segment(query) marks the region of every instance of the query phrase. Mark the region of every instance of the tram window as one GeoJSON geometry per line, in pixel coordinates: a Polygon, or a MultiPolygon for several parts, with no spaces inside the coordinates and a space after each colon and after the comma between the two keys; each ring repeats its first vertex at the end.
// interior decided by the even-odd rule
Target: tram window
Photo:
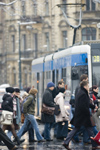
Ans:
{"type": "Polygon", "coordinates": [[[66,68],[62,68],[62,78],[66,84],[66,68]]]}
{"type": "Polygon", "coordinates": [[[55,70],[53,70],[52,73],[52,82],[55,83],[55,70]]]}
{"type": "Polygon", "coordinates": [[[79,76],[77,68],[73,68],[72,71],[72,75],[71,73],[72,80],[76,80],[79,79],[79,76]]]}

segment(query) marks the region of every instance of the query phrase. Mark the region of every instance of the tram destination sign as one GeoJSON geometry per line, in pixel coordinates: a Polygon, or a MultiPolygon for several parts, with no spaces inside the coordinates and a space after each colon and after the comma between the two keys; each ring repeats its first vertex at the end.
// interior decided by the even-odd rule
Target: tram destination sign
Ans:
{"type": "Polygon", "coordinates": [[[95,63],[99,63],[100,61],[100,56],[98,55],[96,56],[92,56],[92,62],[95,63]]]}

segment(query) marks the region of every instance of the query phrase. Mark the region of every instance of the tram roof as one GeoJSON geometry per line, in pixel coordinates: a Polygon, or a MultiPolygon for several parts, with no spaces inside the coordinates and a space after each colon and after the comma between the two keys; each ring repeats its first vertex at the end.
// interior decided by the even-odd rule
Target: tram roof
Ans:
{"type": "Polygon", "coordinates": [[[44,59],[44,57],[40,57],[40,58],[35,59],[32,61],[32,65],[39,64],[43,63],[44,59]]]}
{"type": "Polygon", "coordinates": [[[74,46],[59,52],[55,53],[53,58],[55,59],[63,57],[67,55],[76,54],[85,52],[83,53],[90,53],[90,46],[88,45],[80,45],[78,46],[74,46]]]}

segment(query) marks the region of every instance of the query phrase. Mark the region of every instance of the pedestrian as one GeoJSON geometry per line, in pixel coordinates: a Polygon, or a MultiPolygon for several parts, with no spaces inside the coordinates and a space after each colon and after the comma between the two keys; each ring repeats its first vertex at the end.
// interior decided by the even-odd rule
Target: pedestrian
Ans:
{"type": "MultiPolygon", "coordinates": [[[[64,82],[65,81],[61,80],[59,82],[58,80],[58,85],[56,86],[52,92],[53,96],[54,99],[59,92],[59,89],[62,88],[64,88],[64,82]]],[[[54,123],[54,137],[56,138],[57,133],[57,129],[58,127],[56,123],[54,123]]]]}
{"type": "MultiPolygon", "coordinates": [[[[98,130],[99,132],[100,128],[100,119],[98,113],[100,114],[99,110],[100,111],[99,107],[100,99],[100,97],[98,95],[99,89],[97,85],[93,85],[92,88],[92,92],[91,90],[90,96],[93,101],[94,105],[98,107],[99,108],[95,111],[92,111],[92,113],[93,119],[98,130]]],[[[96,133],[97,135],[97,132],[96,133]]]]}
{"type": "Polygon", "coordinates": [[[56,138],[59,139],[63,139],[67,136],[68,132],[68,121],[69,119],[68,118],[69,114],[67,110],[66,108],[65,110],[64,103],[64,98],[65,88],[60,88],[59,90],[59,94],[55,97],[54,102],[57,104],[55,105],[59,105],[60,111],[59,115],[56,116],[56,120],[57,124],[58,125],[56,138]]]}
{"type": "MultiPolygon", "coordinates": [[[[21,112],[21,121],[22,120],[24,124],[18,132],[17,135],[20,139],[28,130],[29,138],[29,142],[35,142],[38,141],[34,139],[34,131],[32,126],[30,122],[29,123],[28,125],[25,125],[25,121],[24,123],[25,117],[23,112],[21,112]]],[[[25,91],[22,97],[24,102],[25,99],[28,99],[26,98],[30,95],[26,92],[25,91]]],[[[23,107],[23,103],[22,101],[21,107],[21,111],[22,111],[23,107]]],[[[28,90],[28,92],[29,92],[29,91],[28,90]]]]}
{"type": "Polygon", "coordinates": [[[8,148],[10,150],[14,150],[18,149],[8,137],[3,131],[0,127],[0,140],[3,141],[8,148]]]}
{"type": "MultiPolygon", "coordinates": [[[[44,137],[46,140],[47,141],[52,141],[51,137],[50,136],[50,131],[55,121],[54,113],[53,115],[52,115],[44,113],[42,113],[41,118],[42,122],[45,124],[43,133],[44,137]]],[[[42,102],[42,106],[44,104],[49,107],[54,107],[55,103],[54,105],[54,100],[52,95],[52,91],[53,91],[55,86],[53,82],[49,82],[47,85],[47,87],[43,95],[42,102]]]]}
{"type": "MultiPolygon", "coordinates": [[[[89,109],[90,105],[89,90],[89,85],[88,81],[82,81],[80,84],[80,89],[76,96],[75,101],[75,113],[72,123],[73,121],[73,123],[75,127],[71,132],[70,130],[70,132],[66,138],[66,140],[65,140],[63,145],[66,149],[71,150],[69,147],[69,143],[70,141],[73,137],[78,130],[79,132],[80,127],[83,126],[85,127],[88,133],[89,137],[94,137],[94,134],[91,121],[90,118],[90,111],[89,109]]],[[[92,149],[96,149],[99,148],[95,142],[91,139],[92,147],[92,149]]]]}
{"type": "MultiPolygon", "coordinates": [[[[12,87],[7,87],[6,90],[7,93],[5,93],[2,99],[3,99],[2,105],[2,109],[8,111],[12,112],[13,114],[13,98],[12,93],[14,93],[14,88],[12,87]]],[[[17,135],[15,130],[15,126],[14,123],[13,123],[9,125],[10,124],[4,124],[3,122],[3,131],[8,130],[10,130],[15,138],[16,141],[19,146],[21,143],[17,135]]]]}
{"type": "Polygon", "coordinates": [[[37,89],[33,88],[31,88],[29,92],[29,95],[26,101],[23,106],[23,111],[25,115],[25,121],[24,122],[26,123],[22,126],[26,127],[24,126],[28,126],[28,123],[31,123],[33,130],[35,130],[35,132],[38,142],[45,142],[45,141],[41,135],[39,131],[39,128],[36,120],[34,116],[35,114],[35,109],[36,99],[36,95],[38,91],[37,89]]]}
{"type": "MultiPolygon", "coordinates": [[[[78,133],[74,135],[76,136],[73,137],[73,142],[77,142],[76,143],[80,142],[79,138],[79,134],[82,133],[83,133],[83,140],[84,144],[88,144],[92,143],[90,142],[88,134],[85,128],[83,127],[81,127],[78,133]]],[[[88,81],[88,75],[86,74],[82,74],[80,77],[80,82],[84,81],[88,81]]],[[[77,94],[80,90],[80,84],[76,87],[75,92],[75,98],[77,94]]],[[[73,112],[73,109],[75,113],[75,104],[74,107],[72,110],[73,112]]],[[[74,112],[73,115],[74,117],[74,112]]]]}

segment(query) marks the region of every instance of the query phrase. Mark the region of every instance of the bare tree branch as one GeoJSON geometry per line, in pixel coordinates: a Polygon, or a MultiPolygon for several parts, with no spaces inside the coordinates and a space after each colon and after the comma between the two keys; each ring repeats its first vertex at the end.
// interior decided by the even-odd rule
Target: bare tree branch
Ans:
{"type": "Polygon", "coordinates": [[[0,2],[0,5],[4,6],[8,6],[13,4],[17,2],[19,0],[14,0],[14,1],[7,4],[5,3],[0,2]]]}

